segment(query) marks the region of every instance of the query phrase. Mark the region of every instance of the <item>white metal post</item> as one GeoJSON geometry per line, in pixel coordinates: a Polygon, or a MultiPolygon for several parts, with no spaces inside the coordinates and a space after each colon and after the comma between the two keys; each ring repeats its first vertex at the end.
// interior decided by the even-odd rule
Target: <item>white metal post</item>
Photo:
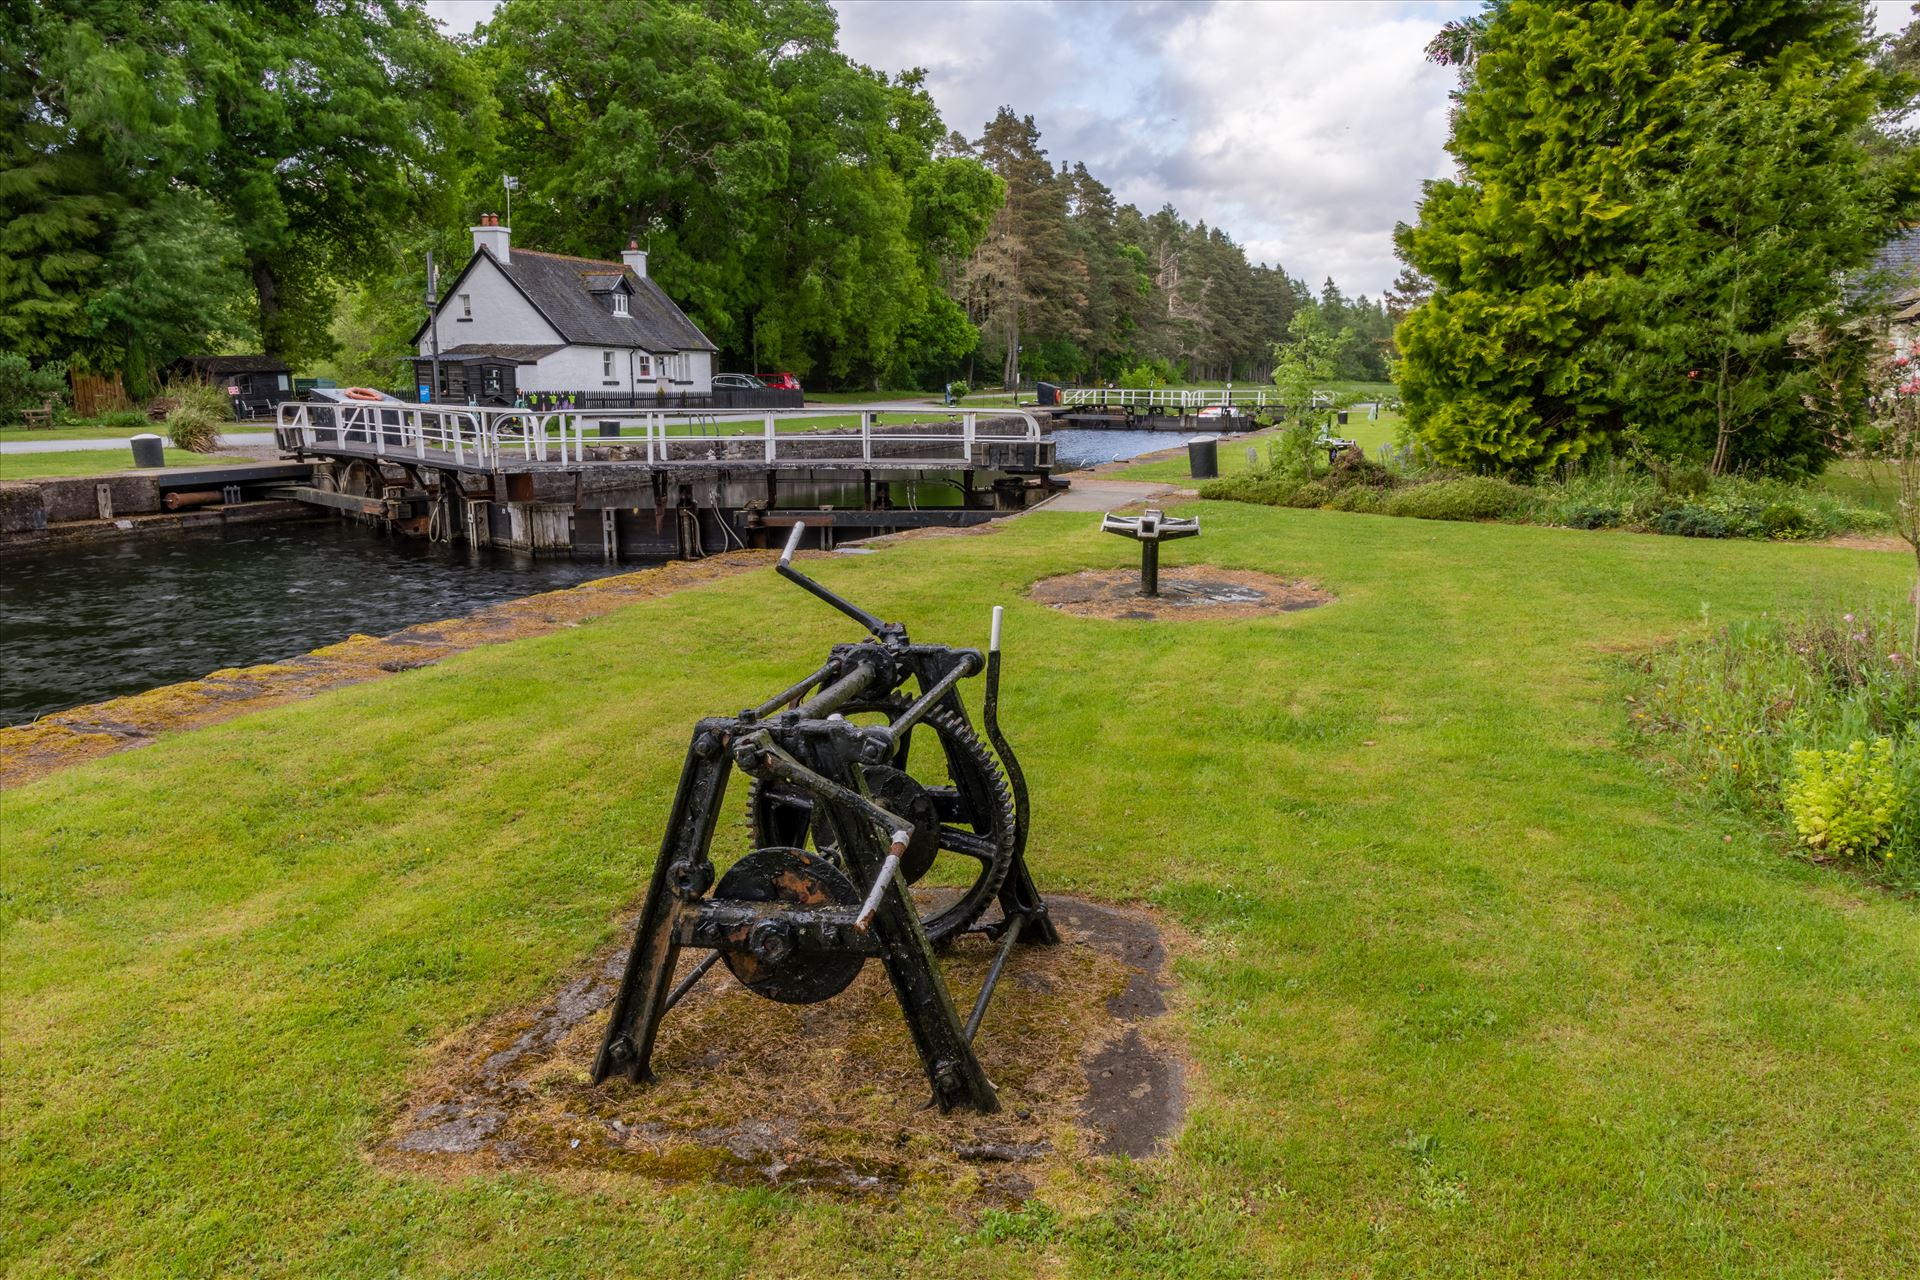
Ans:
{"type": "Polygon", "coordinates": [[[774,414],[767,411],[764,415],[764,432],[765,436],[764,453],[765,461],[771,463],[775,461],[776,453],[776,423],[774,414]]]}

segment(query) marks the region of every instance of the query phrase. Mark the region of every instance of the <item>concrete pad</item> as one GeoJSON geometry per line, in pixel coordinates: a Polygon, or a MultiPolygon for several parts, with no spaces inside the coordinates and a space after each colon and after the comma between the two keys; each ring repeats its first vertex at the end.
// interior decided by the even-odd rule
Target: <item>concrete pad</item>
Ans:
{"type": "Polygon", "coordinates": [[[1073,474],[1071,489],[1031,509],[1058,512],[1105,512],[1136,503],[1155,500],[1182,492],[1183,486],[1166,483],[1106,480],[1073,474]]]}

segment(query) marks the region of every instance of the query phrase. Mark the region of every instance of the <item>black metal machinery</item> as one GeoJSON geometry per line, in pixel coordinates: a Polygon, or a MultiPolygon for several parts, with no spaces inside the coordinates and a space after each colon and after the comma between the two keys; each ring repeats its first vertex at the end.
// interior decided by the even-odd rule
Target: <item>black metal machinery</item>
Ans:
{"type": "Polygon", "coordinates": [[[1149,508],[1139,517],[1128,517],[1104,514],[1101,530],[1138,540],[1142,550],[1141,579],[1141,595],[1148,597],[1158,597],[1158,553],[1161,542],[1200,535],[1199,517],[1167,517],[1158,509],[1149,508]]]}
{"type": "Polygon", "coordinates": [[[910,643],[903,625],[880,620],[791,567],[805,524],[795,523],[777,572],[861,624],[873,638],[833,647],[828,661],[806,678],[738,716],[704,718],[696,725],[625,971],[592,1073],[595,1084],[617,1074],[636,1082],[652,1079],[650,1060],[660,1019],[718,962],[750,990],[778,1002],[810,1003],[828,999],[850,984],[870,956],[884,963],[940,1107],[997,1111],[997,1096],[970,1045],[1015,943],[1054,944],[1059,937],[1024,862],[1030,816],[1025,777],[998,723],[1001,609],[994,608],[989,652],[910,643]],[[964,1024],[934,958],[934,948],[970,931],[1001,943],[964,1024]],[[748,812],[753,848],[716,880],[710,851],[730,773],[736,768],[749,777],[748,812]],[[955,686],[984,669],[983,724],[991,753],[975,733],[955,686]],[[931,891],[923,907],[908,890],[949,856],[963,868],[957,888],[931,891]],[[711,950],[677,985],[672,982],[682,947],[711,950]],[[984,925],[979,918],[997,899],[1001,916],[984,925]]]}

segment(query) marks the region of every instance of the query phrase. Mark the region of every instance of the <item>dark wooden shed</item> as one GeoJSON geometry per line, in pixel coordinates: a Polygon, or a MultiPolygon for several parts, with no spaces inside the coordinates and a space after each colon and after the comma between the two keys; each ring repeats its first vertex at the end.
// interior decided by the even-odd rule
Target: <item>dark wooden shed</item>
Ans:
{"type": "Polygon", "coordinates": [[[286,363],[264,355],[185,356],[168,369],[170,374],[209,382],[226,390],[233,402],[237,418],[271,416],[280,402],[295,398],[291,368],[286,363]]]}

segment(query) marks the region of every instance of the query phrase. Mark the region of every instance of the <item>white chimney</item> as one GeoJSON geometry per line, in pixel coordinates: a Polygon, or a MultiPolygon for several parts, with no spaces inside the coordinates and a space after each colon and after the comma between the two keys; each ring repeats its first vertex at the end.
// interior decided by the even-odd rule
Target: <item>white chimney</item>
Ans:
{"type": "Polygon", "coordinates": [[[648,273],[647,266],[648,252],[640,248],[636,239],[630,239],[628,246],[621,253],[622,261],[644,280],[648,273]]]}
{"type": "Polygon", "coordinates": [[[471,228],[475,250],[486,249],[501,263],[510,262],[510,229],[500,223],[498,215],[488,213],[481,215],[480,224],[471,228]]]}

